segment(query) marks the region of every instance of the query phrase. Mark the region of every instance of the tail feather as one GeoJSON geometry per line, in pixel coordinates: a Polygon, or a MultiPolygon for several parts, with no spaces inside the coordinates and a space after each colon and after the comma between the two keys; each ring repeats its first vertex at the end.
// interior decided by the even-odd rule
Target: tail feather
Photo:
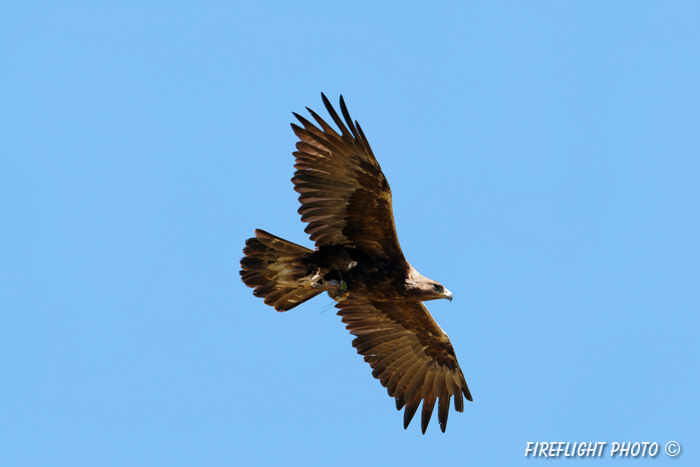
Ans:
{"type": "Polygon", "coordinates": [[[280,238],[256,228],[254,238],[249,238],[243,251],[245,255],[240,262],[242,269],[240,273],[245,284],[254,289],[253,295],[264,298],[264,303],[274,307],[278,311],[287,311],[317,295],[324,290],[298,287],[297,279],[309,273],[309,266],[305,264],[304,259],[314,251],[280,238]]]}

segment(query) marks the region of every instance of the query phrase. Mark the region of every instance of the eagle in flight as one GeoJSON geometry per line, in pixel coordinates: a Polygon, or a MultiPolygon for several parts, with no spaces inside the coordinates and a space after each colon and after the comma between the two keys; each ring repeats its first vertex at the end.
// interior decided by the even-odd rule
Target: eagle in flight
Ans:
{"type": "Polygon", "coordinates": [[[452,294],[443,285],[422,275],[408,263],[400,247],[394,222],[390,187],[359,124],[352,120],[341,95],[339,102],[344,121],[322,93],[324,105],[340,132],[336,130],[314,112],[307,108],[317,125],[294,112],[301,125],[291,124],[298,139],[293,183],[301,204],[298,211],[315,246],[312,250],[257,229],[254,237],[246,240],[240,273],[245,284],[254,289],[253,294],[280,312],[287,311],[325,291],[337,302],[338,314],[355,338],[351,344],[372,368],[372,373],[395,399],[398,411],[405,407],[404,428],[408,427],[422,400],[421,429],[424,434],[437,401],[440,429],[445,432],[451,397],[456,411],[463,412],[463,397],[473,400],[449,339],[422,302],[437,299],[452,299],[452,294]]]}

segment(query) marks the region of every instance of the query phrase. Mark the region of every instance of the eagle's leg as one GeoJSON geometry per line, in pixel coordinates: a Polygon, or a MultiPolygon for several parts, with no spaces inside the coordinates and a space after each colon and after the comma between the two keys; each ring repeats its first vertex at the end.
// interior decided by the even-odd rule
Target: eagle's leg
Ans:
{"type": "Polygon", "coordinates": [[[319,281],[323,279],[322,275],[320,274],[321,270],[318,267],[315,272],[306,276],[298,278],[296,282],[301,287],[307,288],[312,287],[320,287],[319,281]]]}
{"type": "Polygon", "coordinates": [[[306,276],[301,277],[296,280],[297,286],[305,288],[325,288],[327,291],[330,297],[337,301],[341,301],[347,298],[349,294],[347,283],[343,280],[325,280],[319,267],[314,272],[306,276]]]}

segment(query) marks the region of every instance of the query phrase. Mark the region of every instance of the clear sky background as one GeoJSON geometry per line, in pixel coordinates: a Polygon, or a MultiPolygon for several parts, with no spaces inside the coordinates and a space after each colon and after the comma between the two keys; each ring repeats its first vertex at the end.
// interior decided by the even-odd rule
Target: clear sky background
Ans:
{"type": "Polygon", "coordinates": [[[0,9],[0,345],[0,466],[507,465],[573,462],[586,466],[600,460],[524,459],[527,441],[608,442],[659,442],[657,458],[636,460],[634,465],[699,465],[700,161],[700,3],[692,1],[368,2],[5,2],[0,9]],[[275,313],[239,281],[238,264],[244,242],[258,227],[309,247],[292,187],[294,136],[288,124],[307,105],[324,115],[320,92],[336,103],[341,92],[367,135],[391,185],[398,233],[406,256],[419,271],[449,287],[456,299],[429,303],[429,309],[452,340],[474,398],[461,415],[452,409],[445,435],[434,417],[425,436],[416,419],[406,432],[394,403],[350,344],[352,340],[325,294],[286,314],[275,313]],[[670,439],[682,444],[682,456],[671,460],[662,451],[670,439]]]}

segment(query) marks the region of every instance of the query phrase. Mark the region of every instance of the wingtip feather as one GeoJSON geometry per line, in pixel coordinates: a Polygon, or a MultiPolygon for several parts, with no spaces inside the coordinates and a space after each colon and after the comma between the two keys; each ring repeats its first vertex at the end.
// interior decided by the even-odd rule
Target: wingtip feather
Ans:
{"type": "Polygon", "coordinates": [[[409,425],[413,418],[418,408],[420,400],[418,403],[413,402],[409,404],[407,404],[404,413],[404,429],[406,429],[409,425]]]}

